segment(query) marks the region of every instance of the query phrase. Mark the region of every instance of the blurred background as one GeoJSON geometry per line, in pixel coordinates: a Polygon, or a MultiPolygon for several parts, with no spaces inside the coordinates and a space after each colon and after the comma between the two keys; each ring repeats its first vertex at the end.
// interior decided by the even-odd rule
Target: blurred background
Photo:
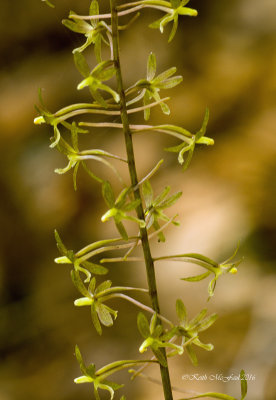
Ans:
{"type": "MultiPolygon", "coordinates": [[[[182,190],[183,195],[169,215],[178,212],[181,226],[167,228],[165,244],[151,243],[154,255],[182,252],[200,252],[221,262],[232,254],[240,240],[239,257],[245,257],[236,276],[224,276],[219,280],[214,298],[207,303],[207,282],[187,283],[178,279],[198,272],[195,267],[180,263],[159,263],[156,268],[161,308],[166,316],[175,319],[175,299],[180,296],[186,305],[191,318],[207,305],[209,313],[216,311],[219,315],[218,321],[202,335],[202,341],[214,343],[214,352],[197,351],[199,366],[193,368],[185,354],[171,362],[173,384],[184,390],[207,391],[223,391],[238,398],[240,389],[238,381],[222,382],[220,378],[198,381],[183,375],[237,375],[242,368],[254,377],[248,383],[250,400],[274,400],[276,396],[275,374],[276,370],[276,278],[275,274],[276,204],[275,200],[276,148],[275,128],[276,124],[276,26],[275,22],[276,4],[275,0],[212,0],[208,1],[192,0],[190,5],[200,11],[196,19],[182,18],[175,39],[168,45],[169,26],[163,34],[146,26],[161,15],[146,10],[130,29],[121,36],[122,63],[126,87],[145,76],[148,53],[153,50],[157,57],[157,73],[175,65],[184,79],[182,84],[163,94],[170,96],[171,117],[165,117],[158,108],[152,111],[150,123],[175,123],[195,132],[201,125],[206,106],[211,110],[207,136],[215,138],[215,147],[197,147],[189,170],[183,174],[174,153],[163,153],[163,148],[174,145],[172,139],[148,133],[134,137],[139,177],[146,175],[161,157],[165,160],[152,184],[157,195],[169,183],[173,191],[182,190]]],[[[104,329],[102,337],[98,337],[92,325],[88,308],[74,308],[73,301],[78,295],[71,282],[68,266],[54,264],[53,259],[58,255],[52,231],[57,228],[68,247],[77,250],[91,242],[116,235],[112,223],[101,224],[100,217],[105,210],[99,185],[93,182],[81,170],[78,177],[78,191],[74,193],[71,171],[65,175],[56,175],[53,169],[65,166],[67,160],[55,150],[49,149],[50,127],[33,125],[38,88],[42,88],[45,104],[53,112],[68,104],[89,100],[88,91],[77,92],[76,87],[81,78],[73,65],[72,50],[83,43],[82,37],[67,30],[60,22],[71,9],[83,14],[87,13],[90,1],[56,0],[56,9],[51,9],[38,0],[12,1],[2,0],[0,14],[0,58],[1,194],[0,287],[1,291],[0,334],[1,361],[0,368],[0,400],[58,400],[89,399],[93,397],[90,385],[75,385],[72,380],[80,374],[73,347],[78,344],[87,362],[94,362],[98,368],[117,359],[137,357],[141,338],[136,327],[137,309],[120,301],[113,304],[120,314],[112,329],[104,329]]],[[[114,153],[125,154],[121,132],[93,130],[81,143],[81,148],[103,148],[114,153]]],[[[141,263],[111,264],[108,277],[115,283],[146,286],[144,267],[141,263]]],[[[121,392],[133,399],[162,399],[161,387],[141,378],[130,384],[126,372],[112,379],[127,384],[121,392]]],[[[86,54],[92,69],[96,62],[90,48],[86,54]]],[[[147,374],[158,379],[158,370],[150,367],[147,374]]],[[[108,2],[100,0],[102,13],[108,11],[108,2]]],[[[142,115],[138,115],[131,121],[143,123],[142,115]]],[[[98,171],[106,177],[110,173],[102,169],[98,171]]],[[[174,398],[182,398],[184,394],[176,393],[174,398]]]]}

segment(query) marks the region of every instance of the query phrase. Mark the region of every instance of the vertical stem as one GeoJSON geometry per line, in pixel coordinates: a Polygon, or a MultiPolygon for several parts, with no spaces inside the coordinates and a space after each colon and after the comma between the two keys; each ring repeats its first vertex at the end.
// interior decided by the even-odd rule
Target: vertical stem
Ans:
{"type": "MultiPolygon", "coordinates": [[[[117,88],[120,96],[120,106],[121,120],[123,125],[123,129],[127,154],[129,172],[132,186],[137,188],[134,192],[135,199],[139,199],[140,203],[137,207],[136,211],[139,219],[145,220],[144,210],[142,205],[140,191],[137,185],[138,181],[134,155],[133,144],[127,111],[125,95],[122,78],[121,68],[120,64],[119,47],[118,22],[118,18],[116,6],[116,0],[110,0],[110,4],[112,19],[112,36],[114,60],[114,65],[116,69],[117,88]]],[[[160,314],[160,310],[157,291],[154,264],[151,254],[148,237],[147,230],[146,228],[140,228],[140,233],[146,267],[149,292],[153,308],[156,313],[160,314]]],[[[164,367],[160,364],[160,369],[165,400],[173,400],[171,385],[168,367],[164,367]]],[[[161,350],[166,358],[165,348],[161,350]]],[[[157,324],[162,324],[161,320],[159,319],[157,324]]]]}

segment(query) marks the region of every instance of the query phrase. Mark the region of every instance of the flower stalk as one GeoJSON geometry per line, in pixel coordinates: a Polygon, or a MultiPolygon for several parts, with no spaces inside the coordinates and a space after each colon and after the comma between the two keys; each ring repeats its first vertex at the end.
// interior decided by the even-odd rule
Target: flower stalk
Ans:
{"type": "MultiPolygon", "coordinates": [[[[114,65],[116,70],[117,88],[120,97],[121,113],[121,119],[123,127],[124,136],[128,162],[128,166],[132,187],[135,188],[134,193],[135,200],[141,200],[141,196],[139,187],[134,155],[132,135],[127,111],[126,100],[124,89],[120,63],[119,46],[118,23],[118,17],[116,5],[116,0],[110,0],[112,35],[114,58],[114,65]]],[[[146,267],[149,292],[153,310],[158,314],[160,314],[160,308],[159,304],[153,259],[151,253],[147,231],[146,227],[140,226],[140,234],[146,267]]],[[[160,363],[160,369],[165,400],[173,400],[170,378],[168,367],[162,366],[160,363]]],[[[138,219],[145,220],[144,210],[140,201],[136,209],[138,219]]],[[[166,354],[163,348],[161,350],[166,360],[166,354]]],[[[158,322],[161,324],[160,318],[158,322]]]]}

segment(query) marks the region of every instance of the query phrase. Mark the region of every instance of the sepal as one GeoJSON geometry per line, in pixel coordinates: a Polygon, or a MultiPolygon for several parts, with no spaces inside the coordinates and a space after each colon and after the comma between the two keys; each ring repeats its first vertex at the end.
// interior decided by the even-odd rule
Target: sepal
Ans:
{"type": "MultiPolygon", "coordinates": [[[[153,190],[150,183],[147,179],[142,186],[142,191],[146,207],[145,209],[146,223],[147,229],[153,227],[156,231],[160,229],[159,220],[162,220],[168,222],[170,218],[162,211],[165,209],[174,205],[177,200],[182,196],[182,192],[178,192],[170,196],[168,196],[171,188],[169,186],[165,187],[163,191],[154,199],[153,190]]],[[[165,238],[163,232],[159,232],[158,237],[159,241],[164,242],[165,238]]],[[[179,224],[173,220],[174,226],[179,224]]]]}

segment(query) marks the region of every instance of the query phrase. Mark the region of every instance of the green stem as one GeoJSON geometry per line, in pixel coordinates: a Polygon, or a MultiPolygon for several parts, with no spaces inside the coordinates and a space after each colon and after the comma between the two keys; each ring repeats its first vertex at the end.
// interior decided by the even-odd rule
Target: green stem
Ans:
{"type": "MultiPolygon", "coordinates": [[[[115,298],[121,298],[125,300],[130,302],[138,307],[139,307],[145,311],[146,311],[150,313],[155,314],[155,311],[151,308],[138,301],[133,298],[122,293],[115,293],[113,294],[105,296],[104,294],[104,301],[109,300],[115,298]]],[[[161,315],[158,314],[157,316],[166,323],[172,328],[174,327],[173,323],[169,320],[161,315]]]]}
{"type": "MultiPolygon", "coordinates": [[[[114,58],[114,64],[116,71],[117,89],[120,96],[121,114],[121,120],[123,125],[123,129],[127,154],[129,172],[132,186],[134,189],[134,198],[140,200],[140,204],[136,207],[137,217],[142,220],[145,220],[144,212],[142,204],[135,163],[132,136],[129,124],[128,113],[127,115],[126,99],[123,84],[120,64],[119,47],[118,22],[118,18],[116,6],[116,0],[110,0],[110,5],[112,17],[112,35],[114,58]]],[[[157,314],[160,314],[160,309],[158,299],[156,282],[153,258],[152,259],[149,243],[148,236],[146,228],[140,228],[140,235],[144,254],[150,298],[152,303],[152,307],[157,314]]],[[[164,396],[165,400],[173,400],[171,385],[168,367],[164,367],[160,364],[160,369],[162,380],[164,396]]],[[[166,358],[165,349],[162,349],[164,356],[166,358]]],[[[158,322],[161,324],[160,318],[158,322]]]]}

